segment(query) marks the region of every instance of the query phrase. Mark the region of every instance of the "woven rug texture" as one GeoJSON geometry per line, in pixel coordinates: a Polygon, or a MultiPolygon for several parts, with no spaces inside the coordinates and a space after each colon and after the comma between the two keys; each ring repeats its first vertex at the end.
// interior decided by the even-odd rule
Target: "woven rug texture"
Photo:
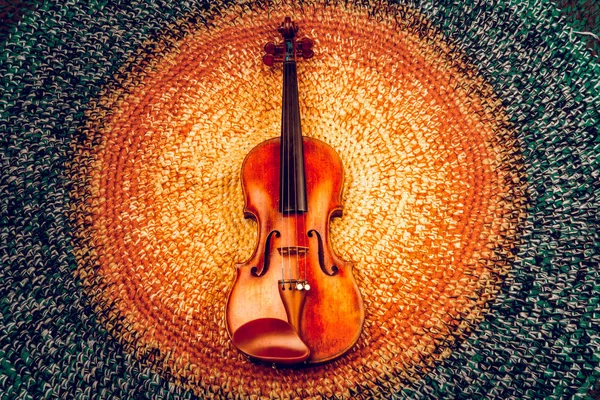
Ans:
{"type": "Polygon", "coordinates": [[[0,400],[70,398],[174,399],[219,398],[600,399],[600,5],[590,0],[481,1],[250,1],[0,1],[0,207],[0,400]],[[280,134],[282,69],[262,64],[263,44],[278,40],[277,26],[289,15],[300,25],[299,35],[314,39],[315,57],[297,64],[303,135],[323,140],[338,152],[344,166],[343,215],[330,223],[331,246],[342,259],[351,261],[365,307],[365,321],[359,341],[343,356],[324,365],[290,368],[268,366],[248,360],[231,343],[225,322],[226,298],[234,283],[235,265],[250,258],[255,250],[258,224],[243,218],[244,198],[239,175],[243,159],[253,147],[280,134]]]}

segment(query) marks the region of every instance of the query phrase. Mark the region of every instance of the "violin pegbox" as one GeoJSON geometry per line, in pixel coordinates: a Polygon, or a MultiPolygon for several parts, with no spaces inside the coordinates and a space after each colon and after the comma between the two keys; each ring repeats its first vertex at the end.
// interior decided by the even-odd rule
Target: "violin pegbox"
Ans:
{"type": "Polygon", "coordinates": [[[265,54],[263,57],[264,64],[271,66],[277,62],[282,62],[285,60],[294,61],[298,58],[308,59],[314,56],[314,51],[312,50],[313,42],[311,39],[305,37],[298,40],[294,40],[298,29],[297,25],[292,21],[290,17],[286,17],[284,21],[278,29],[284,40],[284,41],[278,44],[271,42],[267,43],[264,47],[265,54]],[[288,48],[289,44],[291,44],[291,48],[288,48]]]}

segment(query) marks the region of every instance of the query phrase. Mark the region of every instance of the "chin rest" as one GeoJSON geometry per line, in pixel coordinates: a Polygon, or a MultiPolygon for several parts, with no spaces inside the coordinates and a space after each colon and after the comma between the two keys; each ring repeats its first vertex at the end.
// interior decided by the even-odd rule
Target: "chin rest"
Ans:
{"type": "Polygon", "coordinates": [[[233,344],[241,351],[250,357],[263,362],[281,364],[296,364],[305,361],[310,355],[310,350],[301,339],[294,328],[286,321],[274,318],[260,318],[246,323],[239,327],[234,333],[232,339],[233,344]]]}

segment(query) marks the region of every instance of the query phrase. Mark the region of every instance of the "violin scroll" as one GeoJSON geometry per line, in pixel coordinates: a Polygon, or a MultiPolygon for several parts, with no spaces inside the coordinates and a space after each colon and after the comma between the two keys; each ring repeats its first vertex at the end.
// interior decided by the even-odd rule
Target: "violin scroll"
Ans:
{"type": "Polygon", "coordinates": [[[295,37],[298,30],[298,27],[296,23],[292,21],[290,17],[285,17],[284,21],[282,23],[278,29],[278,31],[282,36],[285,40],[291,40],[295,37]]]}

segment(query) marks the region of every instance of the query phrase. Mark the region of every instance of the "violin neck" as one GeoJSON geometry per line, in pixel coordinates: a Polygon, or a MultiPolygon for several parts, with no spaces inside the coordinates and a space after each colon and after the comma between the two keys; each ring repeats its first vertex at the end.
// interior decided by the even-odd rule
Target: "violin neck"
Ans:
{"type": "Polygon", "coordinates": [[[298,85],[296,63],[293,53],[289,58],[287,54],[283,66],[283,90],[281,136],[280,161],[280,211],[284,214],[307,212],[307,204],[306,183],[304,165],[303,144],[298,94],[298,85]]]}

